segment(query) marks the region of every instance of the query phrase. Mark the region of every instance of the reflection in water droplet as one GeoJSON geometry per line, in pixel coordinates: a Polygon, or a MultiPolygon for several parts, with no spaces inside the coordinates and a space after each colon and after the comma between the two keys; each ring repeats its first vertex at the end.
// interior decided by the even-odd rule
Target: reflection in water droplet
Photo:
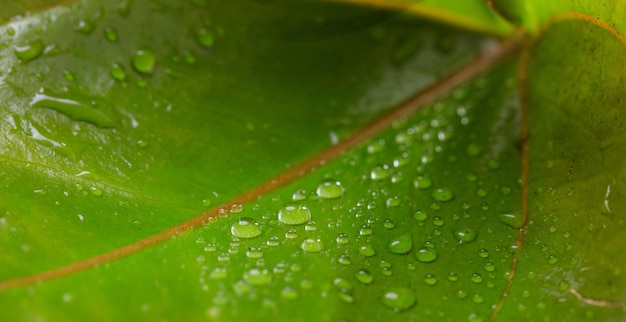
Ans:
{"type": "Polygon", "coordinates": [[[258,225],[257,221],[252,218],[247,217],[243,217],[238,219],[235,223],[232,224],[231,229],[231,233],[234,237],[241,238],[254,238],[260,236],[262,232],[261,228],[258,225]]]}
{"type": "Polygon", "coordinates": [[[386,290],[383,295],[382,303],[386,306],[398,312],[404,311],[409,309],[415,305],[417,301],[414,293],[411,289],[404,287],[394,287],[386,290]]]}
{"type": "Polygon", "coordinates": [[[311,214],[308,208],[304,205],[297,203],[292,202],[284,205],[279,211],[278,215],[278,219],[281,223],[289,225],[300,225],[305,223],[311,220],[311,214]]]}
{"type": "Polygon", "coordinates": [[[387,248],[388,251],[395,254],[405,254],[411,251],[412,247],[412,236],[408,233],[406,233],[396,237],[389,242],[387,248]]]}
{"type": "Polygon", "coordinates": [[[332,179],[326,179],[318,186],[316,192],[320,199],[334,199],[342,197],[344,193],[344,189],[342,185],[339,181],[332,179]]]}
{"type": "Polygon", "coordinates": [[[41,39],[37,39],[24,46],[16,46],[14,51],[18,59],[25,63],[26,63],[38,57],[44,52],[45,46],[41,39]]]}

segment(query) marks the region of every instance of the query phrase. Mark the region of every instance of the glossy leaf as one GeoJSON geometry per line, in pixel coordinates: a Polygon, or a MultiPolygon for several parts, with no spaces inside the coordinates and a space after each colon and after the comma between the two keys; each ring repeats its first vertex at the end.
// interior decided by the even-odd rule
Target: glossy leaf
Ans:
{"type": "MultiPolygon", "coordinates": [[[[360,5],[337,2],[235,2],[228,6],[203,2],[82,2],[51,9],[1,26],[0,95],[3,101],[0,149],[2,164],[0,240],[3,246],[0,292],[3,315],[12,320],[275,320],[280,321],[395,320],[621,320],[625,317],[623,259],[616,255],[626,244],[623,235],[623,147],[621,100],[623,89],[624,40],[610,22],[581,15],[560,15],[534,29],[516,52],[517,35],[501,43],[460,29],[483,30],[469,25],[493,26],[499,36],[511,35],[511,29],[482,2],[422,2],[408,6],[365,1],[360,5]],[[415,104],[427,105],[414,115],[404,115],[415,104]],[[426,6],[446,14],[430,16],[426,6]],[[489,70],[467,80],[486,66],[489,70]],[[361,144],[355,140],[373,134],[361,144]],[[392,126],[381,129],[393,117],[392,126]]],[[[514,16],[528,15],[521,5],[514,16]]]]}

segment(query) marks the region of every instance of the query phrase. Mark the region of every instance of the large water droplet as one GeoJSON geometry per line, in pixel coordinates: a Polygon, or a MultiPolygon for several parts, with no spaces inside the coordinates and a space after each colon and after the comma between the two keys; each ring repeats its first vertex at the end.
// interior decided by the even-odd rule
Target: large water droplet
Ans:
{"type": "Polygon", "coordinates": [[[332,179],[326,179],[318,186],[316,191],[318,196],[323,199],[334,199],[342,197],[344,193],[344,189],[342,185],[339,181],[332,179]]]}
{"type": "Polygon", "coordinates": [[[281,223],[289,225],[298,225],[303,224],[311,220],[311,214],[308,208],[304,205],[297,203],[287,203],[279,211],[278,215],[278,219],[281,223]]]}
{"type": "Polygon", "coordinates": [[[16,46],[14,50],[17,57],[19,59],[23,62],[26,63],[38,57],[44,52],[45,46],[41,39],[37,39],[24,46],[16,46]]]}
{"type": "Polygon", "coordinates": [[[75,120],[84,121],[103,128],[111,128],[115,127],[116,123],[113,116],[109,115],[110,114],[74,99],[57,97],[44,93],[37,93],[32,99],[30,103],[31,107],[51,109],[66,115],[75,120]]]}
{"type": "Polygon", "coordinates": [[[154,52],[148,49],[140,49],[142,50],[137,50],[134,54],[132,58],[132,65],[138,72],[143,73],[150,73],[153,69],[156,62],[156,58],[154,52]]]}
{"type": "Polygon", "coordinates": [[[232,224],[231,229],[231,233],[234,237],[241,238],[254,238],[260,236],[262,232],[261,228],[258,225],[257,221],[252,218],[247,217],[243,217],[238,219],[235,223],[232,224]]]}
{"type": "Polygon", "coordinates": [[[408,288],[404,287],[394,287],[386,290],[383,295],[382,303],[386,306],[398,312],[408,310],[416,304],[416,298],[414,292],[408,288]]]}
{"type": "Polygon", "coordinates": [[[408,233],[406,233],[396,237],[389,242],[387,248],[388,251],[395,254],[405,254],[411,251],[412,247],[412,236],[408,233]]]}

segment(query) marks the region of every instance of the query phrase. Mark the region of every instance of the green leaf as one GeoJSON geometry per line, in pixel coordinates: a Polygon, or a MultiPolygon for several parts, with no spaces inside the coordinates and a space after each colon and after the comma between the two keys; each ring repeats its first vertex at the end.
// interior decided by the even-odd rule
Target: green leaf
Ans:
{"type": "MultiPolygon", "coordinates": [[[[0,242],[3,250],[0,289],[3,317],[10,320],[276,320],[281,321],[394,320],[622,320],[626,314],[624,260],[617,255],[624,247],[623,128],[624,40],[610,22],[577,14],[555,14],[537,29],[520,20],[528,32],[524,42],[483,2],[338,2],[236,1],[228,5],[201,1],[136,1],[86,1],[56,7],[0,26],[1,163],[0,242]],[[508,38],[501,42],[474,32],[508,38]]],[[[526,17],[524,5],[508,16],[526,17]]]]}

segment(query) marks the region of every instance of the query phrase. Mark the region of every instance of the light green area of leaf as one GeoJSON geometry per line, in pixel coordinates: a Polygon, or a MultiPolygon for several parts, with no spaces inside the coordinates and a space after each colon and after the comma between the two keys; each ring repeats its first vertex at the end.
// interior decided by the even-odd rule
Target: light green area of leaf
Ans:
{"type": "Polygon", "coordinates": [[[592,19],[598,19],[614,28],[622,34],[626,34],[626,23],[623,18],[626,14],[626,3],[618,0],[600,0],[596,1],[576,0],[562,0],[548,1],[526,0],[519,1],[515,0],[492,0],[493,4],[504,17],[516,24],[524,27],[533,32],[538,32],[541,27],[556,16],[563,14],[574,13],[578,13],[586,15],[592,19]]]}
{"type": "MultiPolygon", "coordinates": [[[[609,31],[587,21],[569,19],[555,23],[529,45],[528,65],[522,65],[523,83],[518,81],[519,57],[513,56],[414,115],[396,121],[392,127],[294,183],[233,209],[211,223],[129,256],[56,279],[0,292],[1,315],[8,320],[249,321],[483,321],[494,320],[595,321],[624,320],[625,261],[619,255],[624,246],[624,147],[622,106],[624,45],[609,31]],[[521,249],[514,247],[524,218],[522,196],[528,190],[528,220],[521,249]],[[528,160],[523,160],[522,115],[528,113],[528,160]],[[513,277],[509,296],[501,300],[509,279],[513,277]],[[523,177],[525,162],[529,173],[527,187],[523,177]]],[[[84,2],[55,9],[0,27],[0,88],[1,106],[0,173],[0,244],[3,250],[0,276],[6,280],[56,268],[127,245],[194,217],[284,172],[291,165],[310,157],[463,64],[489,42],[477,36],[443,27],[403,13],[343,4],[241,1],[228,6],[201,1],[157,2],[145,0],[120,9],[118,2],[84,2]],[[88,19],[94,29],[75,29],[88,19]]]]}

